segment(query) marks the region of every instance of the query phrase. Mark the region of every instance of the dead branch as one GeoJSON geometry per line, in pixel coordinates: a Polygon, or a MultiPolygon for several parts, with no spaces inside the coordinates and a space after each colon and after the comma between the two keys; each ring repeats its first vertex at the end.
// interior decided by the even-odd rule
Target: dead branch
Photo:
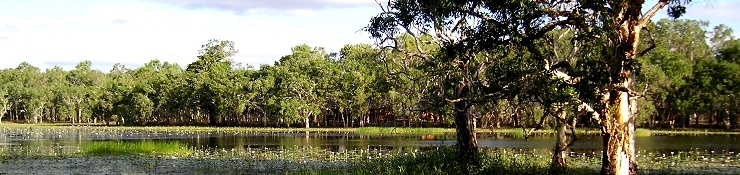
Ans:
{"type": "Polygon", "coordinates": [[[650,39],[650,45],[644,50],[639,53],[636,57],[641,57],[643,56],[656,47],[655,41],[653,36],[650,30],[646,27],[643,29],[648,32],[648,36],[650,39]]]}

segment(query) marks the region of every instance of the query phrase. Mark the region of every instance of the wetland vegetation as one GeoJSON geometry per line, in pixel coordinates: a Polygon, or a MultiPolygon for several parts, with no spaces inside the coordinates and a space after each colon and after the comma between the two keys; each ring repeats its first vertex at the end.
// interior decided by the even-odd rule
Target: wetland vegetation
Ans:
{"type": "Polygon", "coordinates": [[[92,155],[96,156],[103,155],[144,155],[167,156],[187,155],[192,152],[188,146],[176,141],[161,142],[147,141],[132,142],[112,141],[96,141],[94,142],[87,142],[79,146],[80,153],[84,155],[92,155]]]}
{"type": "Polygon", "coordinates": [[[0,70],[0,143],[1,173],[22,173],[29,170],[49,172],[96,167],[92,172],[66,172],[70,174],[115,171],[137,173],[239,173],[448,174],[539,174],[550,173],[581,174],[671,174],[738,173],[738,134],[740,115],[737,82],[740,78],[740,42],[726,25],[719,24],[710,31],[707,21],[669,19],[651,20],[657,10],[667,6],[672,17],[683,15],[687,1],[661,0],[645,14],[642,1],[504,1],[497,3],[482,1],[433,1],[391,0],[364,29],[379,43],[346,45],[337,54],[304,44],[291,48],[291,52],[270,65],[241,65],[231,58],[238,52],[233,41],[209,40],[201,49],[196,61],[184,66],[155,60],[133,69],[117,63],[108,71],[94,70],[90,61],[80,62],[72,71],[56,67],[44,70],[25,62],[14,68],[0,70]]]}
{"type": "MultiPolygon", "coordinates": [[[[116,127],[18,124],[1,124],[0,149],[0,171],[10,174],[28,172],[31,168],[35,172],[92,174],[110,172],[173,174],[211,174],[215,173],[240,174],[460,174],[461,164],[456,163],[456,157],[454,132],[418,133],[414,132],[384,133],[393,128],[367,128],[384,132],[361,133],[361,128],[326,130],[314,128],[307,133],[305,128],[274,128],[269,130],[256,128],[186,127],[116,127]]],[[[638,137],[640,168],[640,174],[736,174],[740,168],[739,136],[731,134],[670,136],[656,135],[638,137]]],[[[499,174],[542,174],[551,172],[549,164],[555,135],[542,131],[527,140],[512,133],[522,129],[508,129],[498,133],[481,130],[479,141],[482,148],[481,163],[473,168],[474,173],[499,174]]],[[[566,174],[597,174],[600,163],[600,138],[589,134],[599,132],[585,131],[578,143],[569,151],[568,170],[561,170],[566,174]]]]}

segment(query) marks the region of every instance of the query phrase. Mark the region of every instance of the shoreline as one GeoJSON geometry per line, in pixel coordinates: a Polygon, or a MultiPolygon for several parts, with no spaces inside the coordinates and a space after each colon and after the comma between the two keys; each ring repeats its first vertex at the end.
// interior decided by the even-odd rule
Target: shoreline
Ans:
{"type": "MultiPolygon", "coordinates": [[[[72,125],[67,123],[39,124],[1,123],[0,128],[11,128],[46,129],[99,129],[122,130],[153,131],[172,132],[172,131],[201,132],[238,133],[302,133],[306,132],[313,133],[353,133],[363,135],[378,135],[389,134],[412,135],[455,134],[455,128],[423,127],[366,127],[344,128],[290,128],[282,127],[278,128],[268,127],[227,127],[205,126],[115,126],[93,125],[72,125]]],[[[637,136],[665,135],[740,135],[740,130],[736,129],[731,130],[717,129],[694,128],[676,129],[651,129],[639,128],[635,130],[637,136]]],[[[506,134],[523,135],[524,131],[520,128],[510,128],[490,129],[476,128],[475,132],[479,134],[506,134]]],[[[597,135],[601,132],[596,128],[576,128],[576,134],[583,135],[597,135]]],[[[555,134],[555,131],[550,129],[540,129],[532,132],[531,134],[555,134]]]]}

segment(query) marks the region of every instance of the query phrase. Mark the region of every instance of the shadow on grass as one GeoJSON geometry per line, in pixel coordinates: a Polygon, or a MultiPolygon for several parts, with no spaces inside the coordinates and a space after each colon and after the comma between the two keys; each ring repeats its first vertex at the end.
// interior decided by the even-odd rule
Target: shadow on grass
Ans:
{"type": "Polygon", "coordinates": [[[549,158],[528,154],[513,154],[483,153],[479,155],[480,164],[476,166],[471,166],[460,164],[457,155],[457,150],[450,148],[441,148],[438,150],[421,153],[400,155],[377,159],[356,162],[351,168],[345,169],[322,169],[300,170],[293,174],[395,174],[472,174],[515,175],[519,174],[524,175],[555,174],[598,174],[599,172],[595,170],[586,168],[572,168],[565,171],[554,172],[550,172],[549,163],[549,158]]]}
{"type": "MultiPolygon", "coordinates": [[[[574,159],[569,159],[569,168],[565,170],[556,170],[550,169],[550,157],[536,155],[532,154],[512,153],[500,153],[496,152],[482,153],[479,156],[480,164],[476,166],[469,166],[461,164],[456,150],[451,148],[441,148],[437,150],[420,153],[400,155],[376,159],[354,162],[352,167],[344,168],[306,169],[285,173],[288,174],[356,174],[360,175],[391,174],[470,174],[505,175],[533,175],[552,174],[585,175],[599,174],[600,164],[597,157],[574,159]]],[[[706,172],[694,171],[685,171],[674,169],[642,169],[638,168],[637,173],[642,174],[674,175],[693,174],[706,174],[706,172]]]]}

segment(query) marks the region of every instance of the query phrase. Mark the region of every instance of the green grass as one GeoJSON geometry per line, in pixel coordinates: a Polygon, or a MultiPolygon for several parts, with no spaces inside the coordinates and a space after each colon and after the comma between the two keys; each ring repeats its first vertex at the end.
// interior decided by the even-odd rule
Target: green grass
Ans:
{"type": "MultiPolygon", "coordinates": [[[[555,170],[550,168],[550,157],[541,155],[517,152],[482,152],[478,158],[481,164],[473,166],[466,166],[459,163],[457,151],[452,148],[441,148],[436,150],[411,154],[397,155],[356,162],[354,166],[344,174],[460,174],[527,175],[550,174],[586,175],[599,174],[600,158],[593,156],[577,156],[568,158],[568,168],[555,170]]],[[[638,174],[680,175],[685,174],[714,174],[712,172],[724,173],[735,172],[732,168],[725,167],[727,163],[709,162],[699,161],[689,155],[678,155],[667,157],[644,157],[637,161],[641,163],[637,170],[638,174]],[[678,165],[671,165],[677,162],[682,162],[678,165]]],[[[316,169],[308,171],[312,174],[324,174],[328,172],[336,171],[336,169],[316,169]]]]}
{"type": "Polygon", "coordinates": [[[85,155],[92,155],[96,156],[103,155],[144,155],[142,156],[151,155],[186,155],[193,152],[187,148],[187,145],[174,141],[168,142],[159,142],[149,141],[133,142],[111,141],[93,141],[95,142],[84,143],[80,148],[81,153],[85,155]]]}
{"type": "MultiPolygon", "coordinates": [[[[383,158],[357,163],[350,174],[495,174],[521,174],[526,175],[533,174],[549,174],[549,157],[545,157],[531,154],[482,153],[479,155],[480,165],[468,166],[459,163],[458,154],[456,150],[451,148],[443,148],[438,150],[415,154],[400,155],[383,158]]],[[[598,172],[592,169],[579,167],[574,167],[565,172],[555,174],[593,174],[598,172]]]]}
{"type": "Polygon", "coordinates": [[[358,134],[370,135],[385,134],[438,134],[451,133],[455,133],[455,129],[451,128],[428,128],[406,127],[360,127],[362,128],[357,128],[354,132],[358,134]]]}
{"type": "Polygon", "coordinates": [[[651,136],[653,131],[648,129],[640,128],[639,128],[635,130],[635,136],[651,136]]]}
{"type": "Polygon", "coordinates": [[[688,129],[684,130],[651,130],[652,135],[733,135],[740,134],[737,129],[733,131],[717,130],[697,129],[688,129]]]}

